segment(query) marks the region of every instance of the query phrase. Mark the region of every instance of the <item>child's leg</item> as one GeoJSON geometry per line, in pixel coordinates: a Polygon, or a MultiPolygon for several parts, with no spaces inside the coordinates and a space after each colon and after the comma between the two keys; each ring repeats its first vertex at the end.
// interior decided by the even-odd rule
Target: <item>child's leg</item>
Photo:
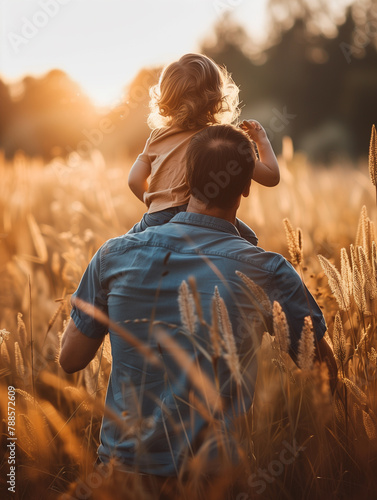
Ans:
{"type": "Polygon", "coordinates": [[[177,207],[173,207],[168,209],[152,213],[145,213],[142,218],[140,222],[136,223],[131,230],[129,230],[127,234],[129,234],[141,232],[148,228],[148,227],[162,225],[168,222],[178,213],[187,209],[187,205],[182,205],[177,207]]]}
{"type": "Polygon", "coordinates": [[[148,215],[148,213],[145,213],[140,221],[133,226],[127,233],[127,234],[131,234],[136,233],[143,232],[148,226],[145,220],[148,215]]]}
{"type": "Polygon", "coordinates": [[[248,241],[254,245],[257,246],[258,242],[258,239],[254,231],[247,225],[239,219],[237,217],[236,222],[236,226],[239,231],[241,236],[248,241]]]}

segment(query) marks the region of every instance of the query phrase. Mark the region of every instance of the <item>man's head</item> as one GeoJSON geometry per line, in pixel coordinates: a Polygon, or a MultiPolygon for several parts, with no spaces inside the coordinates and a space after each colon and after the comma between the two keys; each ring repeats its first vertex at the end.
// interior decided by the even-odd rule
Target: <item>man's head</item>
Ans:
{"type": "Polygon", "coordinates": [[[215,208],[228,209],[234,206],[241,195],[247,193],[252,177],[255,164],[255,154],[253,144],[243,131],[231,125],[212,125],[197,133],[191,140],[186,153],[186,160],[187,164],[186,177],[191,196],[202,202],[208,208],[215,208]]]}

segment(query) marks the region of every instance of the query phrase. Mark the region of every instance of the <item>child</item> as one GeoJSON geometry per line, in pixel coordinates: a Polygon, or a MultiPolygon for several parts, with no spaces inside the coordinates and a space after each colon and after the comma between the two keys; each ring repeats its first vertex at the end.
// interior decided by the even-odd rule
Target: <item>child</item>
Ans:
{"type": "MultiPolygon", "coordinates": [[[[189,192],[185,180],[185,152],[192,137],[201,129],[219,123],[231,123],[239,116],[238,99],[239,90],[225,69],[221,68],[208,57],[198,54],[186,54],[178,61],[170,64],[164,69],[156,86],[151,89],[151,112],[147,122],[153,129],[143,151],[138,157],[131,169],[128,181],[130,189],[142,201],[146,204],[148,211],[143,217],[129,232],[131,233],[143,231],[148,227],[166,223],[177,213],[186,209],[189,198],[189,192]]],[[[262,126],[256,120],[242,121],[241,127],[257,145],[260,159],[256,159],[253,179],[264,186],[273,186],[278,184],[280,177],[278,164],[270,143],[262,126]]],[[[245,224],[237,219],[236,224],[241,236],[256,245],[258,240],[254,232],[245,224]]]]}

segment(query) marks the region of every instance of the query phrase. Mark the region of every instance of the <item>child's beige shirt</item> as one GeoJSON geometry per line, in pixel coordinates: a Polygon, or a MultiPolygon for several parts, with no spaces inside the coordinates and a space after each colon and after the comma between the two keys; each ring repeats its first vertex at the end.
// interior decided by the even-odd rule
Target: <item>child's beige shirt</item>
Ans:
{"type": "Polygon", "coordinates": [[[148,209],[148,213],[152,213],[188,203],[189,197],[190,196],[188,187],[185,181],[185,154],[189,143],[191,139],[199,130],[183,130],[175,126],[157,129],[152,131],[147,141],[143,152],[138,156],[137,160],[148,163],[151,167],[151,177],[148,190],[144,195],[144,202],[148,209]]]}

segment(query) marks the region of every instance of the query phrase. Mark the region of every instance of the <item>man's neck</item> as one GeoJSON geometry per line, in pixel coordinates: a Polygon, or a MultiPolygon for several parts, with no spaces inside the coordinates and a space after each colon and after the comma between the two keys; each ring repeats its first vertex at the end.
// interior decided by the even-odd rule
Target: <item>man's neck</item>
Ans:
{"type": "Polygon", "coordinates": [[[232,223],[234,226],[236,219],[236,215],[238,207],[238,204],[231,208],[225,209],[217,207],[213,207],[209,208],[205,206],[206,205],[192,196],[189,201],[188,206],[186,211],[189,212],[220,218],[232,223]]]}

